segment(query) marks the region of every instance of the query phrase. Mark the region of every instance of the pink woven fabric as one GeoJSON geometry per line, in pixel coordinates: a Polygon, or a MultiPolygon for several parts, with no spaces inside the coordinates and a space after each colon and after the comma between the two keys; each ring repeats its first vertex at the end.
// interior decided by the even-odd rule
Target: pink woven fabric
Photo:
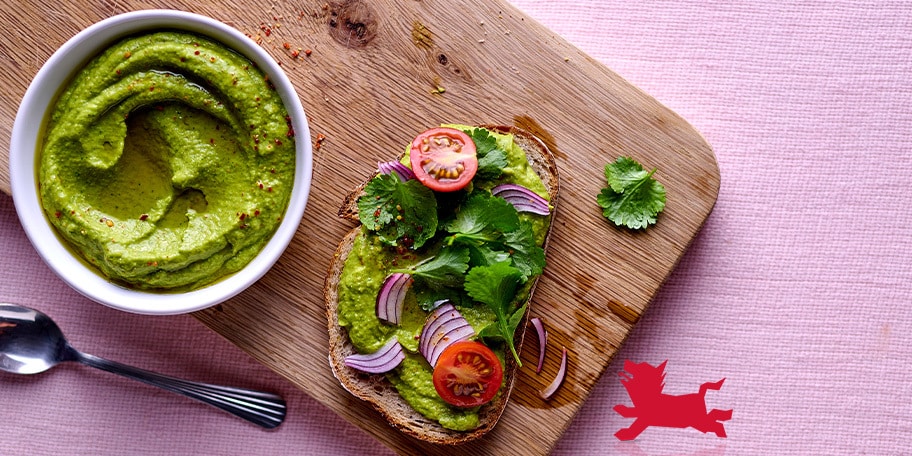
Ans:
{"type": "MultiPolygon", "coordinates": [[[[609,2],[590,0],[512,0],[517,7],[688,119],[716,150],[723,186],[713,214],[555,450],[555,454],[592,455],[912,454],[912,377],[905,365],[912,350],[912,219],[905,197],[912,179],[912,4],[900,1],[824,2],[749,2],[745,1],[609,2]],[[630,402],[616,375],[624,359],[667,364],[666,393],[693,393],[701,383],[726,378],[723,388],[706,394],[707,406],[735,410],[724,439],[690,429],[649,428],[632,442],[620,442],[612,435],[632,421],[613,412],[613,405],[630,402]]],[[[0,453],[90,455],[388,454],[388,450],[189,317],[148,318],[109,310],[78,296],[51,273],[30,246],[19,225],[9,197],[0,195],[0,299],[43,309],[57,319],[75,346],[94,354],[184,378],[278,391],[289,400],[290,416],[279,430],[266,432],[197,403],[75,364],[33,378],[1,374],[0,453]]]]}

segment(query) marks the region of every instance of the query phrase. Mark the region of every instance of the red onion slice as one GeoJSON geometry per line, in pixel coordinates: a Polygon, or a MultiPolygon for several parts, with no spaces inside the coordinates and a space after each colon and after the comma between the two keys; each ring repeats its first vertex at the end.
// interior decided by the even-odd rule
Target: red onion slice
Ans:
{"type": "Polygon", "coordinates": [[[562,354],[560,367],[555,378],[549,386],[539,392],[540,396],[545,400],[549,400],[562,384],[566,375],[567,363],[567,349],[562,346],[562,354]]]}
{"type": "Polygon", "coordinates": [[[457,312],[454,306],[449,301],[445,301],[437,306],[428,316],[427,318],[419,339],[419,352],[423,355],[428,352],[428,348],[430,337],[424,337],[425,333],[432,334],[438,330],[442,324],[446,322],[447,318],[439,318],[449,312],[457,312]]]}
{"type": "Polygon", "coordinates": [[[413,278],[408,274],[402,273],[395,273],[388,276],[385,280],[378,294],[376,302],[376,312],[377,316],[381,321],[393,324],[399,324],[404,300],[407,291],[409,287],[413,282],[413,278]]]}
{"type": "Polygon", "coordinates": [[[371,354],[356,354],[346,357],[342,362],[347,366],[360,371],[373,374],[384,373],[389,371],[396,367],[404,360],[405,356],[403,348],[396,338],[394,337],[377,351],[371,354]]]}
{"type": "Polygon", "coordinates": [[[432,367],[435,366],[440,355],[444,350],[455,342],[468,339],[476,334],[474,330],[454,306],[450,303],[446,303],[437,308],[430,313],[422,330],[419,341],[419,350],[432,367]]]}
{"type": "Polygon", "coordinates": [[[392,161],[388,162],[382,162],[378,163],[378,168],[381,173],[386,174],[395,173],[403,182],[415,178],[414,172],[400,162],[396,161],[392,161]]]}
{"type": "Polygon", "coordinates": [[[501,197],[516,207],[517,211],[526,212],[542,215],[548,215],[550,212],[549,202],[539,195],[525,187],[517,184],[503,184],[493,188],[491,193],[495,196],[501,197]]]}
{"type": "Polygon", "coordinates": [[[539,355],[538,364],[536,369],[536,373],[540,373],[542,368],[545,355],[548,335],[546,330],[544,328],[542,321],[537,317],[531,318],[531,322],[537,333],[539,344],[539,355]]]}
{"type": "Polygon", "coordinates": [[[466,340],[475,335],[474,329],[463,319],[461,323],[454,323],[451,325],[444,325],[438,332],[431,336],[431,346],[429,363],[433,366],[435,366],[444,350],[454,343],[460,341],[466,340]]]}

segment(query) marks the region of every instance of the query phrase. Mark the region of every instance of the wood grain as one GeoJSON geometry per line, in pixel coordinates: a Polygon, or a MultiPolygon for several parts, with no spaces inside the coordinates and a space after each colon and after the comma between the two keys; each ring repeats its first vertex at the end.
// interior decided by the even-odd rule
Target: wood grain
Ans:
{"type": "MultiPolygon", "coordinates": [[[[334,215],[345,194],[371,172],[377,162],[397,155],[415,132],[443,122],[514,124],[538,134],[557,155],[563,188],[545,271],[535,295],[533,313],[545,320],[551,340],[544,372],[535,375],[530,347],[523,352],[524,365],[510,404],[496,429],[483,439],[459,448],[466,454],[548,454],[713,208],[721,180],[711,147],[679,116],[507,3],[496,0],[265,1],[198,1],[138,2],[29,0],[0,6],[0,21],[7,37],[0,44],[0,139],[8,146],[16,108],[36,70],[64,40],[94,22],[129,9],[170,8],[204,14],[227,23],[256,39],[281,63],[293,81],[309,118],[312,137],[326,136],[316,153],[312,196],[294,242],[273,269],[252,288],[229,302],[193,315],[324,404],[402,454],[442,454],[453,449],[420,443],[393,430],[372,410],[346,393],[332,376],[326,361],[326,326],[320,291],[334,246],[352,226],[334,215]],[[604,184],[603,167],[619,155],[630,155],[648,167],[659,167],[656,176],[668,189],[667,207],[656,226],[642,233],[616,229],[603,219],[594,198],[604,184]],[[546,403],[536,395],[555,374],[561,345],[570,351],[569,377],[555,398],[546,403]],[[300,47],[302,54],[295,59],[290,53],[300,47]]],[[[10,192],[7,154],[0,154],[0,190],[10,192]]]]}

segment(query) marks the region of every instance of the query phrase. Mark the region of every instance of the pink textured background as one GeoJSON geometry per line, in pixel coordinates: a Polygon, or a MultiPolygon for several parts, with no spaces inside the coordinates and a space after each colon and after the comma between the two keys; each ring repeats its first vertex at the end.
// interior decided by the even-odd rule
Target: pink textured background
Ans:
{"type": "MultiPolygon", "coordinates": [[[[713,214],[555,450],[556,455],[573,455],[912,454],[912,380],[907,367],[912,349],[912,225],[908,199],[912,168],[912,4],[902,1],[681,1],[513,0],[513,4],[683,116],[702,132],[716,152],[724,182],[713,214]],[[614,374],[624,359],[657,363],[667,359],[667,393],[693,393],[701,382],[727,378],[722,390],[707,393],[708,406],[735,409],[726,440],[687,429],[650,428],[633,443],[620,444],[612,434],[631,422],[612,412],[612,405],[630,402],[614,374]]],[[[52,314],[76,347],[94,354],[183,378],[279,391],[289,400],[289,420],[270,433],[184,398],[78,365],[65,365],[49,373],[25,378],[0,373],[0,454],[122,455],[385,454],[389,451],[188,316],[151,318],[112,311],[79,297],[51,273],[26,240],[9,197],[0,194],[0,300],[32,306],[52,314]]]]}

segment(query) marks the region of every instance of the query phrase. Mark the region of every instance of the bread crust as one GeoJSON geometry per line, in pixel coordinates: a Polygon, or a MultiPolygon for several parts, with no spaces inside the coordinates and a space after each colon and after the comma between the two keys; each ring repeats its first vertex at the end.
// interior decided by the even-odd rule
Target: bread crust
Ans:
{"type": "MultiPolygon", "coordinates": [[[[329,363],[334,375],[345,389],[355,396],[370,403],[393,427],[418,439],[438,444],[457,445],[474,440],[484,435],[494,427],[505,408],[514,384],[518,370],[515,359],[510,356],[506,356],[504,373],[505,383],[501,393],[492,401],[479,408],[479,427],[470,431],[455,431],[444,428],[438,423],[423,416],[404,401],[394,387],[383,374],[366,374],[343,365],[345,357],[356,353],[348,337],[347,330],[339,325],[337,308],[338,304],[338,287],[346,258],[351,252],[355,238],[361,229],[360,225],[347,233],[334,252],[324,284],[324,296],[329,336],[329,363]]],[[[542,141],[527,131],[512,126],[478,125],[484,128],[500,133],[514,135],[514,142],[524,150],[530,163],[548,190],[550,202],[553,207],[549,226],[544,245],[546,251],[558,204],[559,178],[554,156],[542,141]]],[[[374,173],[345,198],[339,212],[340,217],[358,221],[357,200],[374,173]]],[[[538,281],[537,277],[531,286],[525,314],[519,327],[525,328],[529,319],[532,298],[538,281]]],[[[520,352],[526,331],[521,330],[516,332],[514,343],[520,352]]]]}

